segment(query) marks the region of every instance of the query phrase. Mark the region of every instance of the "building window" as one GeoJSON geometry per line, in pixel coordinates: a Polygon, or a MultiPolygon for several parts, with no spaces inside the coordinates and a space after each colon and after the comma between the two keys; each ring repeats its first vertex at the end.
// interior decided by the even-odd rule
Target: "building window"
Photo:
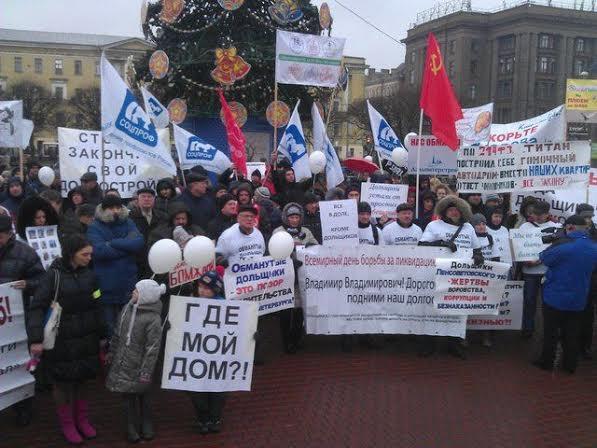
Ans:
{"type": "Polygon", "coordinates": [[[62,75],[63,73],[63,60],[61,59],[55,59],[55,74],[58,75],[62,75]]]}
{"type": "Polygon", "coordinates": [[[0,79],[0,92],[5,92],[6,90],[6,80],[0,79]]]}
{"type": "Polygon", "coordinates": [[[506,36],[499,38],[498,45],[500,51],[506,51],[513,50],[515,45],[515,37],[512,35],[508,36],[506,36]]]}
{"type": "Polygon", "coordinates": [[[546,34],[542,34],[539,38],[539,48],[546,49],[553,49],[554,47],[554,37],[551,35],[546,34]]]}
{"type": "Polygon", "coordinates": [[[55,98],[67,100],[67,88],[66,83],[57,81],[57,82],[52,83],[51,90],[52,94],[55,98]]]}
{"type": "Polygon", "coordinates": [[[80,60],[75,60],[74,63],[74,74],[77,75],[82,75],[82,61],[80,60]]]}
{"type": "Polygon", "coordinates": [[[574,64],[574,75],[576,75],[580,76],[583,72],[587,71],[586,68],[587,65],[585,60],[581,59],[575,59],[574,64]]]}
{"type": "Polygon", "coordinates": [[[511,122],[511,108],[502,107],[501,108],[497,108],[497,115],[496,113],[497,122],[502,123],[507,123],[511,122]]]}
{"type": "Polygon", "coordinates": [[[415,71],[413,70],[412,69],[409,73],[409,83],[410,85],[414,85],[415,83],[415,71]]]}
{"type": "Polygon", "coordinates": [[[476,98],[477,91],[476,90],[476,85],[471,85],[469,91],[469,95],[471,100],[475,100],[476,98]]]}
{"type": "Polygon", "coordinates": [[[347,157],[354,157],[354,152],[355,152],[354,148],[349,148],[347,152],[347,157]]]}
{"type": "Polygon", "coordinates": [[[585,40],[581,38],[577,38],[575,44],[575,48],[576,52],[581,53],[585,51],[585,40]]]}
{"type": "Polygon", "coordinates": [[[554,95],[555,89],[555,84],[556,83],[552,82],[541,81],[536,83],[536,91],[535,93],[537,98],[546,100],[548,99],[552,99],[554,95]]]}
{"type": "Polygon", "coordinates": [[[66,115],[64,112],[60,111],[59,111],[55,113],[55,118],[56,124],[58,127],[62,127],[66,126],[66,115]]]}
{"type": "Polygon", "coordinates": [[[38,74],[43,72],[43,60],[40,58],[35,58],[34,61],[34,67],[35,73],[39,73],[38,74]]]}
{"type": "Polygon", "coordinates": [[[551,74],[555,73],[555,58],[551,57],[542,56],[538,59],[537,68],[537,72],[547,74],[551,74]]]}
{"type": "Polygon", "coordinates": [[[512,96],[512,84],[513,86],[512,80],[503,80],[498,82],[497,89],[497,96],[501,98],[510,97],[512,96]]]}
{"type": "Polygon", "coordinates": [[[449,53],[451,54],[455,54],[455,40],[451,40],[449,43],[449,53]]]}
{"type": "Polygon", "coordinates": [[[448,65],[448,76],[451,78],[453,78],[455,70],[455,65],[454,61],[450,61],[448,65]]]}
{"type": "Polygon", "coordinates": [[[501,57],[503,58],[499,58],[499,73],[502,74],[508,74],[513,72],[515,58],[513,57],[501,57]]]}
{"type": "Polygon", "coordinates": [[[411,55],[410,60],[411,64],[414,64],[416,61],[416,51],[411,51],[411,55]]]}
{"type": "Polygon", "coordinates": [[[22,73],[23,72],[22,57],[15,57],[14,60],[14,71],[18,73],[22,73]]]}
{"type": "Polygon", "coordinates": [[[477,75],[478,73],[478,61],[474,60],[470,62],[470,71],[471,75],[477,75]]]}
{"type": "Polygon", "coordinates": [[[100,76],[101,74],[101,70],[100,61],[96,61],[95,64],[95,74],[96,76],[100,76]]]}
{"type": "Polygon", "coordinates": [[[471,51],[474,53],[478,53],[480,47],[479,40],[475,39],[474,38],[471,42],[471,51]]]}

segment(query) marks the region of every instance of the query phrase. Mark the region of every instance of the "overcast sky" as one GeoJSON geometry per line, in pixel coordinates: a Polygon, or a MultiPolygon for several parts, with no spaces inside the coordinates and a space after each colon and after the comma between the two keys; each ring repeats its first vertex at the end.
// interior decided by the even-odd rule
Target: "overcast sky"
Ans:
{"type": "MultiPolygon", "coordinates": [[[[29,30],[88,33],[131,36],[141,36],[140,19],[140,10],[141,0],[0,0],[0,27],[29,30]]],[[[333,36],[348,38],[345,54],[353,56],[364,56],[371,67],[382,68],[397,67],[404,59],[404,46],[383,35],[344,9],[334,0],[327,0],[334,18],[333,36]]],[[[427,9],[437,4],[437,0],[339,0],[345,5],[389,34],[399,40],[405,37],[410,23],[414,22],[417,12],[427,9]]],[[[473,0],[473,8],[480,6],[485,9],[500,6],[503,0],[473,0]]],[[[323,0],[313,0],[314,4],[320,5],[323,0]]]]}

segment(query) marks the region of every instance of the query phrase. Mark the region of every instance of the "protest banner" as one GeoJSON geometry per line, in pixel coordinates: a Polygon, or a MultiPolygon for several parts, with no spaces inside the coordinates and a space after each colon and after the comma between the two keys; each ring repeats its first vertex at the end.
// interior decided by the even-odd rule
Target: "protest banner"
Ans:
{"type": "Polygon", "coordinates": [[[518,190],[526,191],[572,189],[576,188],[587,189],[590,165],[590,143],[582,141],[504,145],[498,146],[484,146],[461,148],[458,153],[457,190],[461,193],[508,193],[518,190]]]}
{"type": "Polygon", "coordinates": [[[456,130],[462,146],[469,146],[477,144],[483,144],[488,142],[490,136],[493,116],[493,103],[489,103],[478,107],[472,108],[462,109],[463,118],[455,122],[456,130]]]}
{"type": "Polygon", "coordinates": [[[294,265],[290,258],[283,260],[275,260],[270,256],[257,258],[238,263],[234,263],[225,270],[224,283],[227,300],[241,300],[254,302],[258,304],[258,315],[261,316],[294,307],[294,265]]]}
{"type": "Polygon", "coordinates": [[[202,268],[198,268],[188,265],[184,260],[176,265],[174,269],[168,274],[169,280],[169,287],[172,288],[178,287],[196,280],[206,272],[215,270],[215,263],[213,262],[202,268]]]}
{"type": "MultiPolygon", "coordinates": [[[[597,168],[592,168],[590,171],[589,185],[588,194],[588,203],[592,205],[593,207],[597,209],[597,168]]],[[[593,218],[593,222],[597,225],[597,213],[593,218]]]]}
{"type": "Polygon", "coordinates": [[[345,39],[326,36],[289,32],[278,29],[276,33],[276,46],[275,79],[277,83],[326,87],[334,88],[338,84],[341,68],[345,39]]]}
{"type": "Polygon", "coordinates": [[[0,147],[11,148],[21,148],[23,143],[23,103],[20,99],[16,101],[0,101],[0,147]]]}
{"type": "Polygon", "coordinates": [[[408,194],[408,185],[386,184],[363,182],[361,185],[361,201],[370,203],[372,211],[372,216],[377,218],[386,214],[391,218],[396,218],[396,208],[398,205],[406,202],[408,194]]]}
{"type": "Polygon", "coordinates": [[[358,220],[357,201],[350,199],[349,200],[329,201],[320,201],[320,211],[322,230],[323,246],[351,246],[359,244],[358,231],[358,220]]]}
{"type": "Polygon", "coordinates": [[[260,172],[262,180],[266,178],[265,177],[267,170],[266,164],[263,162],[247,162],[246,164],[247,168],[247,172],[249,176],[250,177],[252,173],[256,170],[260,172]]]}
{"type": "Polygon", "coordinates": [[[26,367],[30,357],[29,355],[22,296],[22,291],[12,288],[9,283],[0,285],[0,411],[16,403],[34,395],[35,378],[27,371],[26,367]]]}
{"type": "Polygon", "coordinates": [[[476,266],[470,261],[459,259],[436,259],[435,292],[435,308],[442,314],[468,315],[477,314],[481,311],[485,314],[497,315],[499,311],[499,304],[502,298],[507,278],[507,274],[511,266],[505,263],[487,261],[482,265],[476,266]]]}
{"type": "Polygon", "coordinates": [[[576,208],[579,204],[586,202],[587,198],[586,189],[573,189],[545,191],[521,192],[522,191],[513,192],[511,198],[511,209],[512,213],[519,213],[521,204],[525,197],[531,196],[550,203],[550,215],[558,219],[559,222],[563,224],[567,218],[575,214],[576,208]]]}
{"type": "Polygon", "coordinates": [[[310,334],[357,334],[378,333],[432,335],[464,337],[466,329],[466,316],[441,315],[434,307],[435,273],[435,259],[454,256],[447,248],[408,246],[402,246],[398,256],[394,247],[364,245],[338,248],[315,246],[299,250],[297,254],[303,265],[299,270],[299,285],[305,313],[306,332],[310,334]]]}
{"type": "Polygon", "coordinates": [[[522,144],[527,143],[531,144],[535,143],[556,142],[564,141],[566,138],[566,130],[567,126],[564,105],[561,105],[539,116],[518,122],[506,124],[492,124],[488,145],[522,144]]]}
{"type": "Polygon", "coordinates": [[[570,123],[593,123],[597,122],[597,81],[589,79],[572,79],[568,78],[566,88],[566,107],[567,121],[570,123]]]}
{"type": "Polygon", "coordinates": [[[514,261],[518,262],[529,261],[535,261],[539,260],[539,254],[548,246],[542,242],[542,233],[540,228],[531,228],[529,229],[511,229],[509,232],[514,261]]]}
{"type": "Polygon", "coordinates": [[[167,334],[162,377],[162,388],[200,392],[248,391],[251,387],[255,341],[254,337],[257,327],[257,304],[251,302],[207,299],[193,297],[171,296],[169,314],[170,329],[167,334]]]}
{"type": "Polygon", "coordinates": [[[413,148],[408,153],[408,172],[414,175],[417,171],[417,150],[420,144],[420,162],[419,169],[421,175],[456,175],[457,171],[457,159],[458,153],[452,150],[440,140],[434,136],[423,135],[420,140],[417,136],[409,138],[406,142],[407,147],[413,148]]]}
{"type": "Polygon", "coordinates": [[[507,281],[504,290],[499,306],[499,313],[497,316],[491,315],[472,315],[468,316],[467,325],[467,330],[520,330],[522,326],[523,296],[524,281],[507,281]]]}
{"type": "Polygon", "coordinates": [[[102,159],[101,132],[66,128],[58,128],[60,176],[61,180],[61,192],[63,197],[67,197],[68,191],[80,185],[80,177],[87,172],[97,172],[100,187],[105,190],[111,188],[117,189],[122,198],[130,198],[138,189],[145,188],[155,189],[158,180],[164,177],[170,177],[167,171],[128,150],[124,150],[104,139],[102,159]]]}
{"type": "Polygon", "coordinates": [[[47,226],[27,227],[25,231],[28,243],[37,253],[42,263],[43,266],[46,271],[55,259],[61,256],[61,247],[58,235],[57,225],[47,226]]]}

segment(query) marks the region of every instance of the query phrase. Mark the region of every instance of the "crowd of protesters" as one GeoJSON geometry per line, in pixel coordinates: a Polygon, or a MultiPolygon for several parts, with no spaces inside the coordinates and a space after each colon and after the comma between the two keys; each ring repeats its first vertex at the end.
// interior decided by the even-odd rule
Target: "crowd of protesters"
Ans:
{"type": "MultiPolygon", "coordinates": [[[[147,259],[148,250],[155,241],[170,237],[182,247],[194,236],[205,235],[215,242],[218,270],[209,272],[178,294],[223,299],[222,266],[266,254],[268,241],[274,232],[287,231],[299,246],[322,244],[322,229],[318,203],[325,200],[352,199],[358,202],[358,231],[360,244],[441,246],[453,251],[471,248],[476,265],[488,260],[510,262],[508,228],[539,227],[552,243],[537,262],[513,263],[509,278],[524,280],[523,339],[533,336],[538,299],[542,305],[544,325],[543,350],[535,365],[542,369],[553,370],[557,344],[560,339],[564,352],[562,368],[573,374],[580,358],[590,359],[596,298],[597,231],[593,223],[594,207],[583,203],[563,225],[551,217],[549,203],[530,197],[525,199],[518,214],[512,214],[509,195],[458,194],[444,179],[422,178],[418,195],[412,178],[380,172],[369,174],[348,174],[345,183],[328,190],[319,178],[298,182],[288,161],[281,160],[265,178],[256,170],[245,179],[228,169],[214,183],[200,166],[186,173],[184,183],[177,178],[160,179],[155,189],[142,188],[127,202],[114,190],[101,190],[96,173],[84,173],[80,186],[61,194],[58,181],[50,188],[43,186],[36,177],[41,164],[31,161],[24,180],[14,172],[4,171],[0,177],[0,282],[22,290],[31,355],[41,360],[37,386],[51,385],[63,434],[69,443],[78,444],[97,435],[89,419],[89,403],[85,393],[85,382],[97,376],[101,361],[110,366],[107,389],[122,394],[127,437],[130,442],[154,438],[149,390],[159,358],[170,292],[162,275],[153,277],[147,259]],[[360,201],[361,182],[410,183],[407,202],[397,205],[395,219],[372,217],[370,204],[360,201]],[[45,271],[35,250],[27,244],[26,227],[57,225],[63,254],[45,271]],[[44,351],[42,346],[44,317],[56,297],[63,309],[61,324],[54,350],[44,351]],[[417,196],[419,200],[419,217],[415,216],[417,196]]],[[[190,398],[197,414],[198,430],[203,434],[220,431],[225,394],[191,393],[190,398]]],[[[304,331],[302,310],[297,296],[298,307],[278,313],[284,350],[291,355],[300,348],[304,331]]],[[[420,356],[430,356],[443,344],[457,357],[466,358],[465,339],[420,337],[420,356]]],[[[14,406],[18,423],[26,426],[31,420],[31,398],[14,406]]],[[[352,336],[342,337],[343,350],[352,350],[352,336]]],[[[372,335],[363,340],[372,347],[384,342],[372,335]]],[[[483,334],[483,346],[492,347],[492,334],[483,334]]],[[[256,363],[260,362],[259,338],[257,334],[256,363]]],[[[293,254],[296,269],[301,265],[293,254]]]]}

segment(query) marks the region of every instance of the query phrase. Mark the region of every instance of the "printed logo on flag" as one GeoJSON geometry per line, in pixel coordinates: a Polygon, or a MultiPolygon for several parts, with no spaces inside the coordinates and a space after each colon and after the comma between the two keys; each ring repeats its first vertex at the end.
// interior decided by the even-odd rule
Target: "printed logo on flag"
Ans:
{"type": "Polygon", "coordinates": [[[151,97],[150,97],[148,101],[148,103],[151,108],[152,113],[156,116],[159,116],[164,110],[156,100],[155,98],[151,97]]]}
{"type": "Polygon", "coordinates": [[[396,148],[402,146],[396,135],[392,129],[384,119],[382,119],[379,127],[378,134],[378,138],[379,146],[386,150],[391,151],[396,148]]]}
{"type": "Polygon", "coordinates": [[[195,160],[212,161],[216,155],[217,149],[197,136],[192,136],[189,140],[188,146],[186,152],[186,158],[189,160],[195,160]]]}
{"type": "Polygon", "coordinates": [[[301,158],[306,155],[306,143],[304,139],[296,125],[291,125],[285,130],[288,135],[287,144],[287,149],[292,159],[293,164],[294,163],[301,158]]]}
{"type": "Polygon", "coordinates": [[[131,92],[127,90],[127,92],[116,122],[116,128],[143,144],[153,147],[157,146],[158,140],[157,132],[155,127],[148,118],[143,109],[139,106],[131,92]]]}

